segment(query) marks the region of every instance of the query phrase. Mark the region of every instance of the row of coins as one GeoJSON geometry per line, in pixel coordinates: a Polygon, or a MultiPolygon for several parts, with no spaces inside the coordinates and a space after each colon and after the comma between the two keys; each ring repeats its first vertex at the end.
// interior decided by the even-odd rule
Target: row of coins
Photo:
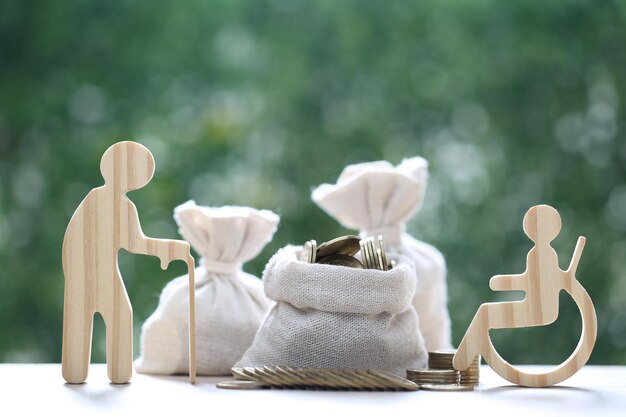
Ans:
{"type": "Polygon", "coordinates": [[[361,257],[363,261],[365,268],[370,269],[376,269],[386,271],[390,268],[389,267],[383,241],[382,236],[378,234],[377,238],[371,237],[366,238],[360,241],[361,257]]]}
{"type": "Polygon", "coordinates": [[[322,244],[318,247],[315,240],[309,240],[303,245],[303,249],[300,255],[300,261],[312,263],[335,265],[361,269],[375,269],[386,271],[392,268],[396,264],[393,260],[389,263],[386,253],[382,236],[373,237],[369,237],[362,240],[357,236],[348,235],[336,238],[322,244]],[[360,260],[354,257],[360,252],[360,260]]]}
{"type": "Polygon", "coordinates": [[[397,376],[374,370],[311,368],[293,368],[285,366],[265,366],[261,367],[232,367],[232,374],[240,381],[227,381],[218,383],[216,387],[224,389],[256,389],[279,388],[319,389],[381,390],[393,390],[414,391],[419,388],[416,384],[406,379],[397,376]]]}
{"type": "Polygon", "coordinates": [[[470,367],[464,371],[456,371],[453,366],[454,350],[438,350],[440,351],[429,352],[428,369],[421,369],[407,370],[407,378],[418,385],[423,389],[442,391],[473,391],[475,386],[479,383],[479,369],[480,357],[475,358],[470,367]]]}

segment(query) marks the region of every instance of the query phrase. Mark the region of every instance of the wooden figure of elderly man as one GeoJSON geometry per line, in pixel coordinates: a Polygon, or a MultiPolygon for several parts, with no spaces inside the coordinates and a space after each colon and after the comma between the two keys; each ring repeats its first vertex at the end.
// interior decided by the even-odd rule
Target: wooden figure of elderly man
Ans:
{"type": "MultiPolygon", "coordinates": [[[[68,383],[83,383],[87,377],[91,353],[93,316],[97,312],[102,315],[106,329],[106,346],[107,368],[109,379],[116,384],[128,383],[132,375],[132,308],[118,266],[118,252],[121,247],[129,252],[159,257],[164,270],[172,260],[184,260],[192,272],[194,264],[189,245],[186,241],[147,238],[142,231],[136,207],[126,196],[127,192],[145,187],[152,178],[155,168],[154,158],[148,149],[136,142],[119,142],[108,148],[102,156],[100,167],[105,182],[103,186],[91,190],[80,204],[69,222],[63,242],[62,257],[65,285],[62,358],[62,375],[68,383]]],[[[190,296],[190,338],[192,327],[193,297],[190,296]]],[[[190,285],[190,295],[194,289],[190,285]]]]}

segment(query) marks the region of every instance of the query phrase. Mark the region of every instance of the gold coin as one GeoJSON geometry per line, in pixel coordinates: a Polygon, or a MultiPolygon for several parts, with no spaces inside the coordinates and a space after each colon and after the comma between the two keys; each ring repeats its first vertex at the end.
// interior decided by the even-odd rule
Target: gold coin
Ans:
{"type": "Polygon", "coordinates": [[[243,368],[234,367],[230,369],[232,374],[236,379],[245,380],[250,380],[250,377],[246,374],[244,373],[243,368]]]}
{"type": "Polygon", "coordinates": [[[358,369],[351,370],[355,378],[358,378],[363,381],[362,384],[363,384],[362,388],[369,389],[390,389],[390,383],[382,379],[366,370],[358,369]]]}
{"type": "Polygon", "coordinates": [[[386,269],[383,260],[383,256],[382,251],[380,247],[379,241],[380,235],[371,240],[373,249],[374,255],[378,269],[385,271],[386,269]]]}
{"type": "Polygon", "coordinates": [[[461,377],[458,373],[454,374],[444,375],[435,375],[419,374],[415,374],[407,373],[407,377],[410,378],[429,379],[427,378],[436,379],[457,379],[461,377]]]}
{"type": "Polygon", "coordinates": [[[367,261],[368,266],[368,269],[376,269],[374,258],[373,254],[370,248],[370,238],[367,238],[363,241],[364,245],[365,252],[368,262],[367,261]]]}
{"type": "Polygon", "coordinates": [[[297,373],[293,368],[282,366],[275,366],[274,368],[279,375],[287,379],[291,378],[293,381],[293,386],[302,386],[306,385],[307,381],[305,376],[297,373]]]}
{"type": "Polygon", "coordinates": [[[392,386],[397,388],[400,387],[407,390],[418,390],[418,385],[409,380],[395,375],[382,372],[374,370],[368,370],[368,373],[374,375],[383,380],[388,381],[392,384],[392,386]]]}
{"type": "Polygon", "coordinates": [[[335,385],[332,387],[337,388],[345,388],[362,389],[366,387],[365,383],[349,370],[337,369],[324,369],[322,372],[324,376],[330,379],[335,385]]]}
{"type": "Polygon", "coordinates": [[[367,259],[368,269],[373,269],[375,268],[372,254],[370,251],[368,240],[370,238],[368,238],[364,240],[363,245],[364,243],[364,248],[367,259]]]}
{"type": "Polygon", "coordinates": [[[465,385],[457,384],[445,384],[440,385],[436,384],[424,384],[419,386],[422,390],[435,391],[445,391],[449,392],[456,391],[474,391],[474,385],[470,385],[466,384],[465,385]]]}
{"type": "Polygon", "coordinates": [[[310,258],[309,263],[315,263],[315,260],[317,256],[317,244],[315,240],[311,240],[309,241],[311,246],[310,258]]]}
{"type": "Polygon", "coordinates": [[[380,249],[376,249],[376,258],[378,258],[378,266],[379,266],[381,271],[384,271],[388,268],[385,268],[385,264],[383,262],[383,255],[380,249]]]}
{"type": "Polygon", "coordinates": [[[354,385],[342,378],[340,374],[341,370],[336,370],[335,374],[332,369],[314,368],[297,368],[295,371],[302,376],[305,382],[304,386],[311,387],[334,388],[355,388],[354,385]]]}
{"type": "Polygon", "coordinates": [[[370,236],[367,241],[368,248],[374,269],[382,270],[382,266],[379,262],[379,260],[377,256],[377,252],[374,243],[374,238],[370,236]]]}
{"type": "Polygon", "coordinates": [[[369,264],[369,259],[368,259],[366,251],[364,242],[362,240],[360,243],[360,248],[361,260],[364,267],[364,269],[370,269],[369,264]]]}
{"type": "Polygon", "coordinates": [[[378,244],[381,252],[383,265],[385,271],[389,270],[389,266],[387,257],[385,249],[382,235],[378,235],[378,244]]]}
{"type": "Polygon", "coordinates": [[[263,368],[265,372],[269,374],[273,377],[282,381],[286,381],[289,385],[297,385],[300,381],[297,379],[288,374],[286,375],[278,371],[279,370],[275,367],[265,366],[263,368]]]}
{"type": "Polygon", "coordinates": [[[360,243],[359,236],[348,235],[333,239],[320,245],[317,249],[317,255],[316,259],[320,259],[330,255],[339,255],[354,256],[360,249],[359,241],[360,243]]]}
{"type": "Polygon", "coordinates": [[[244,390],[265,389],[269,389],[271,386],[262,384],[252,381],[246,381],[237,380],[233,381],[225,381],[217,383],[216,387],[221,389],[244,390]]]}
{"type": "Polygon", "coordinates": [[[438,350],[430,351],[429,353],[429,357],[430,355],[437,356],[442,356],[446,357],[451,354],[453,356],[458,351],[455,349],[436,349],[438,350]]]}
{"type": "Polygon", "coordinates": [[[365,241],[367,251],[370,258],[371,263],[370,264],[372,269],[378,269],[377,260],[376,261],[376,256],[373,244],[373,239],[372,237],[368,237],[365,241]]]}
{"type": "Polygon", "coordinates": [[[447,370],[425,369],[414,369],[412,370],[410,369],[406,371],[407,375],[414,375],[421,376],[419,375],[428,376],[446,376],[459,375],[459,371],[453,370],[447,370]]]}
{"type": "Polygon", "coordinates": [[[312,368],[292,368],[293,372],[302,377],[305,382],[305,386],[310,387],[323,387],[327,386],[328,381],[321,375],[318,369],[312,368]]]}
{"type": "MultiPolygon", "coordinates": [[[[436,366],[452,366],[452,360],[448,361],[429,360],[429,365],[436,366]]],[[[478,369],[479,367],[478,363],[473,363],[467,368],[470,369],[478,369]]]]}
{"type": "Polygon", "coordinates": [[[388,389],[388,384],[383,381],[379,380],[377,377],[370,374],[366,370],[352,369],[349,369],[341,371],[347,376],[358,384],[360,389],[388,389]]]}
{"type": "Polygon", "coordinates": [[[419,383],[457,383],[459,382],[459,378],[424,378],[408,377],[406,378],[412,381],[412,382],[419,383]]]}
{"type": "Polygon", "coordinates": [[[265,384],[275,386],[279,386],[284,384],[284,380],[280,377],[275,376],[261,367],[255,367],[254,370],[255,375],[258,381],[265,384]]]}
{"type": "Polygon", "coordinates": [[[425,377],[407,376],[407,379],[411,380],[411,381],[421,385],[422,384],[434,383],[435,384],[453,384],[461,382],[458,376],[454,377],[425,377]]]}
{"type": "MultiPolygon", "coordinates": [[[[435,369],[454,369],[453,366],[452,362],[441,362],[429,361],[429,367],[435,369]],[[446,368],[441,368],[444,367],[446,368]]],[[[465,372],[471,370],[476,370],[479,368],[478,365],[470,365],[470,367],[465,370],[464,370],[460,372],[465,372]]]]}
{"type": "Polygon", "coordinates": [[[335,388],[350,388],[359,389],[368,388],[368,384],[359,378],[354,374],[353,370],[347,369],[323,369],[320,373],[326,377],[331,378],[336,382],[335,388]]]}
{"type": "Polygon", "coordinates": [[[364,240],[363,243],[363,249],[365,252],[365,257],[367,260],[367,269],[371,269],[374,268],[374,264],[373,262],[372,255],[369,250],[369,246],[367,244],[367,240],[364,240]]]}
{"type": "MultiPolygon", "coordinates": [[[[456,353],[456,349],[441,349],[429,352],[429,359],[437,359],[448,360],[453,358],[456,353]]],[[[479,354],[472,362],[477,361],[481,358],[479,354]]]]}
{"type": "Polygon", "coordinates": [[[363,264],[359,261],[351,256],[338,254],[334,255],[330,255],[323,258],[318,261],[319,264],[323,264],[341,266],[353,268],[363,269],[363,264]]]}
{"type": "Polygon", "coordinates": [[[312,254],[312,246],[310,241],[308,241],[304,243],[302,250],[300,253],[299,260],[303,262],[310,263],[310,261],[312,254]]]}
{"type": "Polygon", "coordinates": [[[383,251],[380,246],[380,239],[382,238],[379,234],[376,238],[372,238],[372,244],[374,248],[374,254],[376,257],[376,263],[378,264],[378,268],[382,271],[386,271],[385,263],[383,259],[383,251]]]}
{"type": "Polygon", "coordinates": [[[246,375],[248,380],[257,381],[258,379],[258,377],[254,368],[252,367],[244,367],[242,368],[243,374],[245,374],[246,375]]]}

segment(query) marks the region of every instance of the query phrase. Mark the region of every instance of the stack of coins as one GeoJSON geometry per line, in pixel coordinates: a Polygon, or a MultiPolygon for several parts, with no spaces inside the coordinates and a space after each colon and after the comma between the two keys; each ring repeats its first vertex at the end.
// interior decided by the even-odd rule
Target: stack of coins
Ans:
{"type": "Polygon", "coordinates": [[[385,271],[389,269],[386,254],[384,247],[382,236],[378,235],[376,239],[373,237],[364,238],[360,243],[361,255],[365,268],[370,269],[377,269],[385,271]]]}
{"type": "Polygon", "coordinates": [[[423,369],[406,370],[407,379],[421,386],[426,384],[441,385],[447,385],[458,384],[460,379],[460,373],[455,370],[445,370],[423,369]]]}
{"type": "Polygon", "coordinates": [[[233,376],[243,381],[228,381],[216,384],[218,388],[231,389],[261,389],[270,387],[275,388],[326,389],[375,390],[395,390],[414,391],[419,388],[416,384],[406,379],[397,376],[374,370],[311,368],[293,368],[285,366],[265,366],[261,367],[238,367],[232,368],[233,376]]]}
{"type": "Polygon", "coordinates": [[[300,261],[310,263],[315,263],[342,266],[361,269],[375,269],[386,271],[393,268],[395,264],[393,260],[389,263],[385,250],[382,236],[372,237],[360,240],[358,236],[349,235],[336,238],[322,244],[318,247],[315,240],[309,240],[303,245],[303,249],[300,255],[300,261]],[[360,252],[361,261],[355,257],[360,252]]]}
{"type": "MultiPolygon", "coordinates": [[[[437,350],[439,351],[429,352],[429,357],[428,364],[430,369],[445,370],[453,370],[453,358],[455,354],[456,350],[437,350]]],[[[463,385],[475,385],[479,384],[480,356],[477,356],[466,371],[460,371],[460,378],[459,383],[463,385]]]]}

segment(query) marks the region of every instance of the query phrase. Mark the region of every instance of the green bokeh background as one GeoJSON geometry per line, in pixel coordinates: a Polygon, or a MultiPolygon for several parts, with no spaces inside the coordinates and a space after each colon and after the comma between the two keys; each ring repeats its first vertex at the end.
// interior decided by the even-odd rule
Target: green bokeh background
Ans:
{"type": "MultiPolygon", "coordinates": [[[[347,232],[309,200],[313,186],[335,180],[345,164],[382,159],[397,163],[407,156],[422,155],[430,161],[430,182],[424,206],[408,226],[409,233],[438,247],[446,256],[454,344],[458,343],[480,302],[518,298],[521,294],[492,293],[487,284],[493,274],[523,272],[530,242],[521,231],[522,216],[531,205],[547,202],[561,211],[564,229],[554,244],[565,269],[579,234],[589,237],[577,275],[594,300],[598,315],[598,338],[591,364],[625,364],[626,360],[626,150],[624,98],[626,94],[626,2],[622,1],[388,1],[218,0],[162,1],[8,1],[0,2],[0,362],[60,362],[63,285],[60,257],[62,237],[70,216],[89,189],[102,183],[98,168],[101,153],[116,140],[134,139],[150,147],[158,161],[155,178],[147,188],[129,194],[138,207],[147,236],[177,238],[172,208],[190,198],[207,205],[237,204],[275,210],[282,219],[273,241],[244,269],[259,276],[266,260],[281,246],[314,238],[320,242],[347,232]]],[[[541,328],[491,332],[503,357],[517,363],[559,363],[574,349],[580,332],[580,319],[573,302],[563,295],[561,315],[555,324],[541,328]]],[[[136,354],[141,324],[154,309],[165,282],[185,272],[182,264],[161,272],[157,259],[122,254],[121,267],[134,309],[136,354]]],[[[94,337],[93,361],[104,361],[103,325],[99,320],[94,337]]]]}

